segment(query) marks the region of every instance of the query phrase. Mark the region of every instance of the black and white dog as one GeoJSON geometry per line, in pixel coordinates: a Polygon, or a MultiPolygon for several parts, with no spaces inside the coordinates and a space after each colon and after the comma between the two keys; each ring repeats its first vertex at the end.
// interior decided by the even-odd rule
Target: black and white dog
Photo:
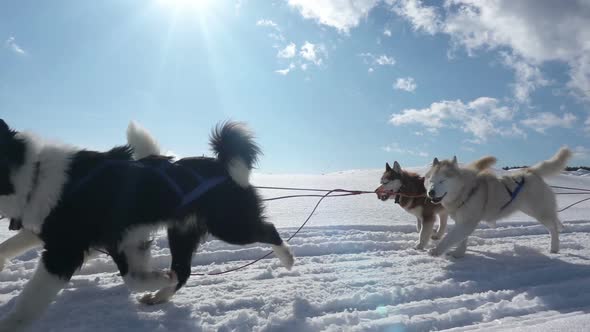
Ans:
{"type": "Polygon", "coordinates": [[[243,124],[230,122],[217,126],[212,134],[210,144],[217,158],[185,158],[174,162],[168,158],[155,155],[159,153],[156,141],[142,128],[132,125],[128,131],[129,146],[122,146],[103,153],[44,142],[30,133],[13,131],[0,119],[0,214],[20,222],[23,230],[0,245],[0,265],[32,248],[43,245],[44,249],[35,273],[16,301],[14,309],[0,321],[0,331],[17,331],[23,329],[40,316],[72,276],[82,265],[87,254],[94,249],[104,250],[113,258],[126,284],[133,290],[159,290],[154,294],[148,294],[140,300],[148,304],[164,303],[185,284],[190,275],[192,255],[205,235],[210,234],[231,244],[270,243],[276,255],[288,269],[295,262],[292,253],[273,225],[264,219],[262,202],[257,192],[249,183],[249,175],[260,151],[251,134],[243,124]],[[166,227],[172,259],[170,272],[154,271],[149,268],[149,235],[160,227],[166,227]],[[144,159],[133,160],[133,146],[136,156],[144,159]]]}

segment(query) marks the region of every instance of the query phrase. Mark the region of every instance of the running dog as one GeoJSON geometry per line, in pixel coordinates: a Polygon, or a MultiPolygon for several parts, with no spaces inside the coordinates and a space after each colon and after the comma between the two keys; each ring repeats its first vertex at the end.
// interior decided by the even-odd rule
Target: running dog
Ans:
{"type": "MultiPolygon", "coordinates": [[[[555,195],[549,186],[544,182],[543,178],[549,176],[557,174],[564,169],[572,154],[568,148],[562,148],[549,160],[541,162],[534,166],[513,174],[498,177],[488,172],[479,172],[470,167],[464,168],[458,166],[457,159],[440,161],[435,157],[431,168],[426,175],[426,185],[428,189],[428,195],[434,203],[440,203],[446,208],[456,225],[429,253],[434,256],[439,256],[447,252],[453,245],[458,247],[450,254],[455,257],[461,257],[465,254],[468,236],[474,231],[480,221],[494,222],[516,211],[520,211],[536,219],[547,228],[551,236],[550,253],[557,253],[559,249],[559,232],[563,227],[557,215],[557,207],[555,195]]],[[[486,159],[496,159],[492,157],[485,157],[479,161],[486,159]]]]}
{"type": "MultiPolygon", "coordinates": [[[[42,244],[44,249],[35,272],[17,299],[12,311],[0,321],[0,332],[21,331],[40,316],[83,263],[88,252],[94,249],[104,250],[112,257],[128,287],[136,291],[158,290],[141,298],[142,303],[155,304],[167,301],[184,285],[190,276],[192,255],[205,235],[210,234],[228,243],[243,244],[258,242],[271,244],[276,255],[288,269],[295,262],[292,253],[273,225],[264,219],[262,202],[258,193],[249,183],[250,172],[260,153],[251,133],[243,124],[230,122],[218,125],[211,135],[210,143],[216,158],[194,157],[173,161],[168,157],[152,156],[135,161],[130,146],[117,147],[107,152],[89,151],[42,141],[33,134],[12,130],[0,119],[0,214],[22,222],[22,231],[0,245],[0,263],[42,244]],[[146,241],[151,233],[162,227],[166,227],[172,259],[170,271],[152,271],[149,266],[149,246],[146,241]]],[[[143,156],[160,152],[148,133],[137,128],[130,128],[130,141],[143,156]]]]}
{"type": "Polygon", "coordinates": [[[394,161],[393,169],[387,162],[384,171],[380,181],[381,185],[376,191],[378,198],[384,201],[394,198],[395,203],[401,206],[405,211],[414,215],[417,219],[417,223],[416,227],[419,234],[419,240],[414,249],[423,250],[431,239],[438,239],[444,235],[445,229],[447,224],[448,214],[442,205],[438,204],[433,204],[430,199],[426,197],[426,190],[424,184],[424,178],[416,173],[403,170],[398,162],[394,161]],[[439,227],[433,235],[433,230],[437,214],[439,218],[439,227]]]}

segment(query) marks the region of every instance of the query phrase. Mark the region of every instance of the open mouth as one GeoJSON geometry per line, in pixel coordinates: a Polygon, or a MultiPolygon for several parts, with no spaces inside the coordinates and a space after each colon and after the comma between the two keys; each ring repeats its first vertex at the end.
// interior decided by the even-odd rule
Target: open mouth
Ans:
{"type": "Polygon", "coordinates": [[[432,197],[430,198],[432,202],[432,203],[437,204],[439,204],[444,198],[447,194],[447,193],[443,194],[442,196],[438,197],[432,197]]]}

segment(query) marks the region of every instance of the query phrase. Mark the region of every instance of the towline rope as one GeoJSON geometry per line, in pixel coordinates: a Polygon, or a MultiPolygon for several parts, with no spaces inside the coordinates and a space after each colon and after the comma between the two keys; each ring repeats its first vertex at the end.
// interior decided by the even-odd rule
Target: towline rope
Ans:
{"type": "MultiPolygon", "coordinates": [[[[365,194],[375,194],[375,191],[350,190],[344,189],[331,189],[309,188],[287,187],[257,186],[256,189],[295,191],[318,192],[324,192],[324,195],[316,194],[288,195],[263,199],[263,201],[270,201],[293,198],[306,197],[320,197],[312,210],[308,216],[298,229],[285,241],[288,242],[296,236],[306,225],[314,214],[321,203],[325,198],[338,197],[353,196],[365,194]],[[341,193],[337,195],[331,195],[334,193],[341,193]]],[[[237,267],[219,272],[195,273],[190,274],[194,276],[212,276],[225,274],[246,268],[266,258],[274,252],[270,251],[259,258],[237,267]]],[[[563,194],[577,194],[586,195],[590,194],[590,189],[575,188],[558,186],[550,186],[551,188],[584,191],[579,193],[556,193],[556,195],[563,194]]],[[[391,195],[397,194],[408,197],[417,198],[426,197],[426,194],[412,194],[396,192],[390,192],[391,195]]],[[[580,203],[590,200],[590,196],[567,206],[557,211],[558,212],[562,212],[580,203]]]]}

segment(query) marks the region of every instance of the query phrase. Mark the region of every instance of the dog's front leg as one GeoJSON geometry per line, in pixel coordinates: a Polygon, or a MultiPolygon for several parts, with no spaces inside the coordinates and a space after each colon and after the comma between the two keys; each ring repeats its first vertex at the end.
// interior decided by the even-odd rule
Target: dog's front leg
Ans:
{"type": "Polygon", "coordinates": [[[195,222],[188,225],[176,226],[168,228],[168,236],[170,251],[172,257],[171,268],[171,274],[179,280],[176,285],[163,288],[154,294],[147,294],[138,300],[144,304],[153,305],[163,303],[168,301],[187,281],[191,274],[192,258],[194,252],[197,248],[200,240],[204,233],[199,227],[197,223],[195,222]]]}
{"type": "Polygon", "coordinates": [[[15,332],[24,330],[38,318],[43,314],[46,309],[58,293],[67,283],[75,271],[82,265],[84,257],[83,251],[53,250],[46,250],[39,261],[38,267],[30,280],[26,285],[16,301],[13,311],[0,321],[0,332],[15,332]]]}
{"type": "Polygon", "coordinates": [[[428,216],[423,218],[425,219],[422,222],[422,226],[420,232],[419,238],[419,242],[415,247],[415,249],[419,250],[423,250],[425,248],[429,241],[433,231],[434,223],[434,217],[428,216]]]}
{"type": "Polygon", "coordinates": [[[437,246],[429,251],[429,254],[433,256],[439,256],[447,252],[450,248],[459,244],[463,241],[466,241],[467,237],[474,231],[478,224],[478,221],[472,221],[464,222],[456,221],[455,225],[449,233],[441,240],[437,246]]]}
{"type": "Polygon", "coordinates": [[[448,214],[444,213],[440,213],[439,216],[439,226],[436,232],[432,237],[433,240],[438,240],[442,238],[444,236],[446,229],[448,217],[448,214]]]}
{"type": "Polygon", "coordinates": [[[11,259],[24,253],[29,250],[39,246],[42,244],[42,240],[38,236],[32,232],[25,229],[23,229],[14,236],[8,239],[0,244],[0,272],[4,268],[6,261],[11,259]]]}

